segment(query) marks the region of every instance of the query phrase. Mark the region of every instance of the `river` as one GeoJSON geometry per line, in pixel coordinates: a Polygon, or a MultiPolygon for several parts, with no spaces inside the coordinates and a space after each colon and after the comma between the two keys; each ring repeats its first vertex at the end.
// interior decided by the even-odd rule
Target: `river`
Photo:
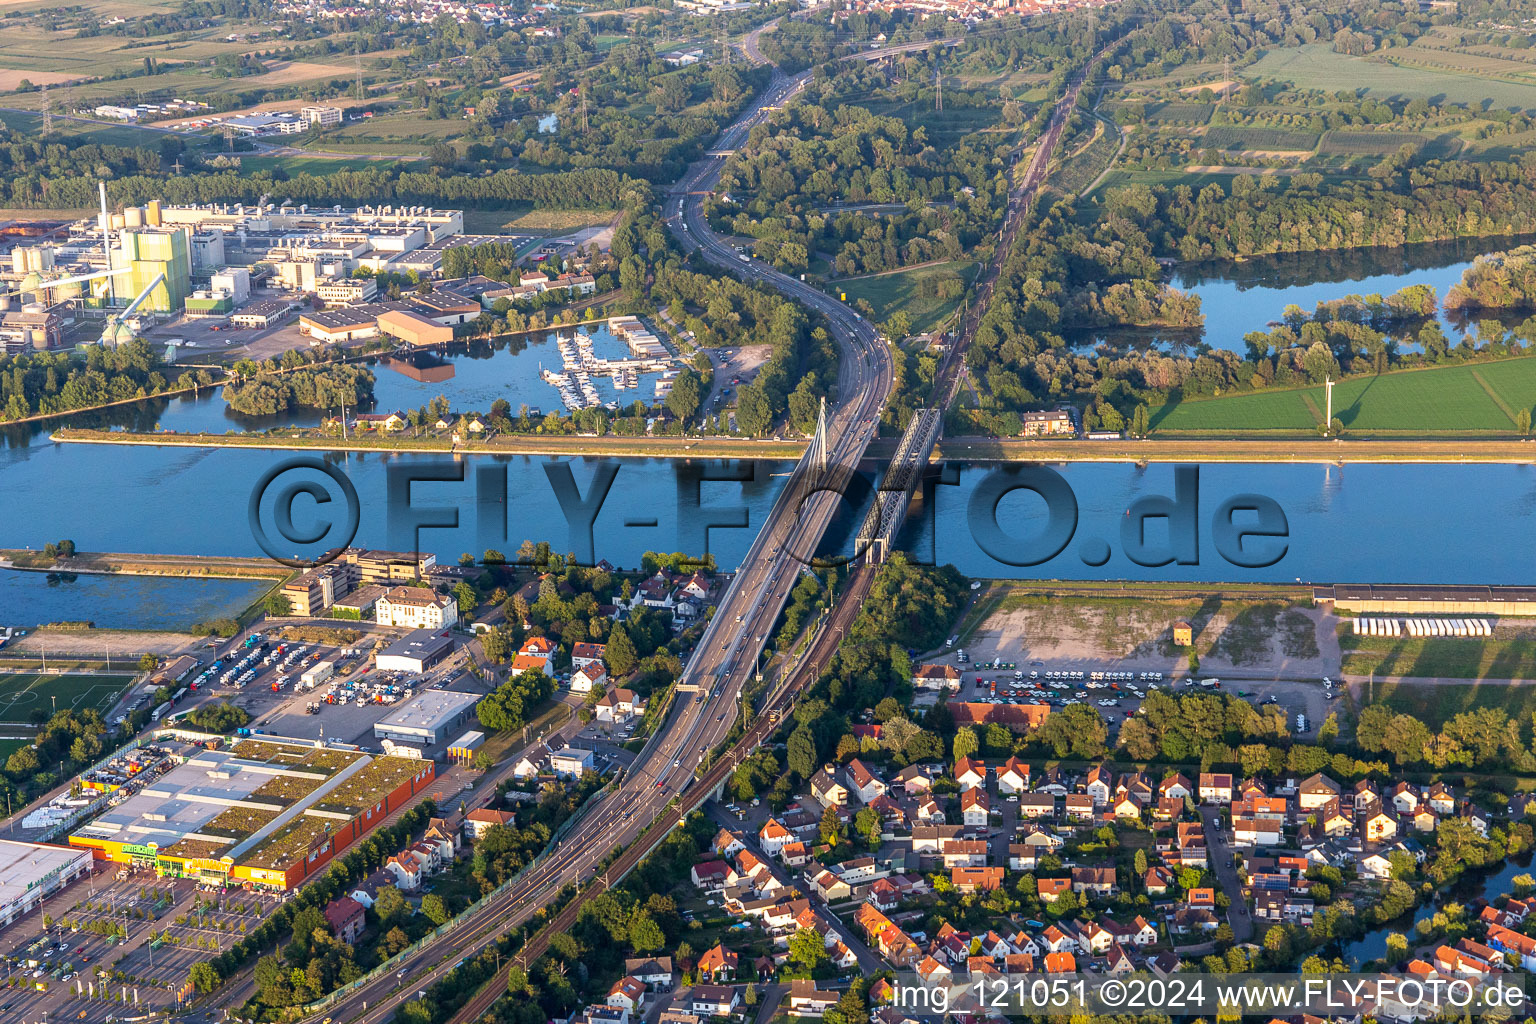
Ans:
{"type": "MultiPolygon", "coordinates": [[[[1076,463],[1052,468],[1076,501],[1077,526],[1059,554],[1040,563],[1040,544],[1016,541],[1041,534],[1042,500],[1018,490],[995,502],[999,527],[1016,542],[977,541],[988,517],[972,498],[999,471],[983,466],[952,467],[953,484],[935,487],[931,510],[912,521],[901,541],[922,562],[932,558],[981,577],[1209,581],[1525,584],[1536,575],[1536,554],[1525,541],[1536,526],[1536,470],[1529,466],[1213,464],[1199,471],[1197,559],[1150,567],[1129,560],[1122,535],[1127,510],[1139,499],[1174,494],[1174,466],[1076,463]],[[1285,515],[1287,539],[1264,543],[1281,556],[1255,568],[1234,565],[1216,550],[1213,516],[1221,502],[1240,493],[1270,497],[1285,515]]],[[[526,538],[633,567],[646,550],[712,552],[724,568],[736,566],[791,468],[785,461],[734,465],[659,460],[477,456],[460,459],[378,452],[323,456],[358,494],[359,545],[431,550],[447,561],[493,547],[510,554],[526,538]],[[613,486],[588,530],[569,527],[549,473],[564,462],[583,496],[605,463],[614,467],[613,486]],[[462,475],[462,482],[415,483],[412,504],[457,512],[457,526],[416,530],[410,509],[389,500],[389,476],[433,467],[462,475]],[[747,479],[712,482],[698,477],[741,474],[747,479]]],[[[265,471],[297,455],[276,451],[53,444],[47,434],[61,424],[221,432],[319,421],[313,409],[257,421],[230,413],[215,391],[0,429],[0,491],[6,498],[0,546],[33,547],[68,537],[83,550],[245,555],[261,554],[246,511],[253,487],[265,471]]],[[[1257,260],[1223,267],[1182,268],[1179,279],[1205,297],[1210,333],[1230,334],[1261,325],[1291,301],[1304,305],[1362,290],[1388,293],[1416,280],[1447,288],[1482,247],[1418,246],[1406,250],[1257,260]]],[[[545,335],[396,368],[377,364],[376,408],[410,410],[444,393],[457,411],[487,411],[496,398],[549,410],[557,406],[555,390],[537,379],[538,366],[559,364],[557,349],[545,335]]],[[[841,516],[825,549],[848,553],[856,515],[841,516]]],[[[74,618],[111,618],[110,603],[89,602],[82,588],[74,618]]],[[[300,496],[295,521],[318,524],[326,509],[300,496]]],[[[651,399],[648,379],[636,391],[604,392],[604,399],[651,399]]],[[[31,610],[0,618],[0,625],[60,617],[31,610]]],[[[199,600],[190,617],[206,618],[219,601],[199,600]]],[[[1156,544],[1166,521],[1152,519],[1147,529],[1156,544]]],[[[314,547],[344,541],[333,528],[314,547]]],[[[281,556],[311,554],[283,541],[281,556]]]]}

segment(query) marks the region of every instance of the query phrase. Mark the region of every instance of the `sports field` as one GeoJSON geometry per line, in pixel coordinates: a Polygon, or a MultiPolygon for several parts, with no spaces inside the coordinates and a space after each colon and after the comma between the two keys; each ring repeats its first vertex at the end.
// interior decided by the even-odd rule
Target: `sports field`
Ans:
{"type": "MultiPolygon", "coordinates": [[[[1470,436],[1513,434],[1518,409],[1536,407],[1536,359],[1518,358],[1484,363],[1392,372],[1378,376],[1349,378],[1335,384],[1333,412],[1352,435],[1405,436],[1446,434],[1470,436]]],[[[1323,420],[1326,398],[1322,386],[1174,402],[1152,409],[1153,433],[1162,436],[1229,435],[1259,433],[1312,433],[1323,420]]]]}
{"type": "Polygon", "coordinates": [[[0,722],[26,722],[34,710],[40,708],[51,713],[56,699],[58,708],[93,708],[105,715],[134,677],[130,674],[92,674],[44,675],[36,673],[0,673],[0,722]]]}

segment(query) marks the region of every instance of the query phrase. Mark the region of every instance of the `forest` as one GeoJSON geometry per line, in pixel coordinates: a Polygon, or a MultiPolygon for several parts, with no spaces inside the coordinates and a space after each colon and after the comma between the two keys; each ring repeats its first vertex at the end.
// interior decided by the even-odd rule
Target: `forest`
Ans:
{"type": "Polygon", "coordinates": [[[117,347],[91,346],[81,356],[70,352],[38,352],[10,355],[0,354],[0,420],[11,421],[152,396],[170,390],[211,386],[216,381],[207,369],[181,370],[162,362],[148,341],[137,340],[117,347]]]}

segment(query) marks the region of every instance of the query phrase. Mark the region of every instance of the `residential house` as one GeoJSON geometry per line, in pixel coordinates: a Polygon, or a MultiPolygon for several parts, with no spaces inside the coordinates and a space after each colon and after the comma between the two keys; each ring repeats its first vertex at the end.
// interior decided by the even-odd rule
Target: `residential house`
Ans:
{"type": "Polygon", "coordinates": [[[716,983],[734,980],[737,973],[739,957],[737,953],[726,949],[718,943],[701,955],[696,965],[696,971],[698,979],[716,983]]]}
{"type": "Polygon", "coordinates": [[[1109,896],[1115,891],[1115,869],[1111,867],[1074,867],[1071,871],[1071,883],[1073,891],[1080,894],[1088,893],[1097,896],[1109,896]]]}
{"type": "Polygon", "coordinates": [[[776,819],[770,818],[759,830],[759,844],[764,851],[770,855],[778,855],[786,843],[793,841],[794,837],[785,826],[776,819]]]}
{"type": "Polygon", "coordinates": [[[465,814],[463,828],[472,840],[477,841],[493,826],[510,826],[515,820],[515,814],[508,811],[485,808],[478,808],[465,814]]]}
{"type": "Polygon", "coordinates": [[[1054,817],[1056,810],[1056,798],[1050,794],[1039,792],[1027,792],[1018,794],[1017,805],[1019,816],[1024,819],[1046,817],[1054,817]]]}
{"type": "Polygon", "coordinates": [[[956,782],[962,792],[974,788],[985,786],[987,771],[986,765],[982,762],[967,757],[963,757],[956,762],[954,773],[956,782]]]}
{"type": "Polygon", "coordinates": [[[930,664],[919,666],[914,672],[912,683],[915,689],[920,689],[959,691],[962,673],[955,667],[947,664],[930,664]]]}
{"type": "Polygon", "coordinates": [[[1085,792],[1092,800],[1094,807],[1102,807],[1108,804],[1113,793],[1112,774],[1108,768],[1102,765],[1098,765],[1091,769],[1085,780],[1084,788],[1085,792]]]}
{"type": "Polygon", "coordinates": [[[1339,784],[1323,773],[1316,773],[1303,781],[1298,788],[1298,805],[1304,811],[1313,810],[1339,797],[1342,789],[1339,784]]]}
{"type": "Polygon", "coordinates": [[[826,765],[812,776],[810,787],[812,796],[823,806],[847,807],[850,789],[836,778],[832,765],[826,765]]]}
{"type": "Polygon", "coordinates": [[[1001,888],[1005,870],[1001,867],[968,867],[956,866],[951,869],[951,881],[957,890],[961,892],[990,891],[1001,888]]]}
{"type": "Polygon", "coordinates": [[[988,823],[990,804],[986,791],[980,787],[963,790],[960,799],[963,823],[967,828],[985,828],[988,823]]]}
{"type": "Polygon", "coordinates": [[[1379,842],[1395,837],[1398,831],[1398,824],[1395,818],[1382,810],[1379,799],[1372,805],[1375,809],[1367,812],[1360,824],[1362,836],[1369,842],[1379,842]]]}
{"type": "Polygon", "coordinates": [[[848,788],[862,804],[869,804],[877,797],[885,794],[887,789],[886,784],[878,778],[858,759],[854,758],[845,766],[844,773],[848,788]]]}
{"type": "Polygon", "coordinates": [[[625,962],[625,974],[635,978],[653,989],[662,990],[671,989],[674,971],[672,959],[669,955],[661,957],[628,959],[625,962]]]}
{"type": "Polygon", "coordinates": [[[790,984],[787,1010],[791,1017],[811,1017],[820,1018],[826,1010],[833,1008],[837,1003],[841,995],[839,991],[816,988],[816,981],[809,979],[793,979],[790,984]]]}
{"type": "Polygon", "coordinates": [[[362,933],[365,923],[365,909],[362,904],[348,896],[342,896],[326,904],[322,914],[335,937],[345,944],[354,944],[362,933]]]}
{"type": "Polygon", "coordinates": [[[608,678],[604,666],[600,663],[594,663],[573,671],[570,681],[570,688],[573,693],[585,694],[605,688],[608,678]]]}
{"type": "Polygon", "coordinates": [[[1233,781],[1231,774],[1221,773],[1203,773],[1199,773],[1198,789],[1199,801],[1206,804],[1228,804],[1232,802],[1233,781]]]}
{"type": "Polygon", "coordinates": [[[703,984],[694,986],[690,995],[690,1008],[692,1013],[704,1018],[734,1016],[741,1004],[740,990],[734,987],[709,984],[703,984]]]}
{"type": "Polygon", "coordinates": [[[635,977],[625,976],[612,984],[605,1002],[608,1006],[621,1007],[632,1013],[637,1013],[643,1009],[646,985],[635,977]]]}
{"type": "Polygon", "coordinates": [[[588,642],[578,642],[573,645],[571,653],[571,665],[573,670],[578,670],[597,665],[601,665],[606,654],[606,645],[588,642]]]}
{"type": "Polygon", "coordinates": [[[1052,903],[1061,893],[1072,889],[1072,878],[1038,878],[1037,883],[1037,893],[1042,902],[1052,903]]]}
{"type": "Polygon", "coordinates": [[[1194,795],[1193,784],[1181,773],[1177,773],[1164,779],[1160,784],[1158,790],[1158,797],[1176,799],[1181,801],[1194,795]]]}
{"type": "Polygon", "coordinates": [[[909,796],[930,793],[932,786],[932,778],[925,766],[919,765],[909,765],[897,773],[893,779],[893,786],[900,787],[905,794],[909,796]]]}
{"type": "Polygon", "coordinates": [[[409,891],[418,888],[423,880],[423,866],[416,858],[407,853],[392,855],[385,863],[384,868],[394,876],[398,889],[409,891]]]}
{"type": "Polygon", "coordinates": [[[1389,792],[1391,806],[1399,813],[1405,815],[1411,815],[1418,809],[1420,802],[1420,795],[1417,787],[1405,781],[1398,781],[1389,792]]]}
{"type": "MultiPolygon", "coordinates": [[[[1019,795],[1022,809],[1022,803],[1030,784],[1030,770],[1028,764],[1011,757],[997,769],[997,791],[1003,795],[1019,795]]],[[[1054,809],[1054,798],[1050,798],[1052,802],[1052,809],[1054,809]]],[[[1042,798],[1045,794],[1036,794],[1042,798]]]]}

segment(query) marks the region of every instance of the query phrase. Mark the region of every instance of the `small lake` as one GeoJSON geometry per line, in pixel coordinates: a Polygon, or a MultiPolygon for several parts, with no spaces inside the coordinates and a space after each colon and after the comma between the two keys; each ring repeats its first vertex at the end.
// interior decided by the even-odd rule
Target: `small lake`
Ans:
{"type": "Polygon", "coordinates": [[[236,616],[272,586],[272,580],[218,579],[90,574],[58,574],[21,570],[0,569],[0,626],[30,628],[52,622],[87,621],[102,629],[185,631],[193,622],[236,616]]]}
{"type": "MultiPolygon", "coordinates": [[[[1469,872],[1452,884],[1445,894],[1447,901],[1465,903],[1479,897],[1492,901],[1495,897],[1511,892],[1513,878],[1530,870],[1533,855],[1528,851],[1506,860],[1502,865],[1486,870],[1469,872]]],[[[1407,936],[1412,950],[1417,944],[1413,931],[1419,921],[1433,917],[1442,904],[1432,900],[1411,913],[1369,932],[1360,938],[1343,946],[1339,953],[1348,965],[1356,969],[1366,962],[1386,956],[1387,936],[1394,932],[1407,936]]]]}
{"type": "MultiPolygon", "coordinates": [[[[1336,253],[1288,254],[1260,257],[1238,262],[1180,264],[1167,276],[1170,286],[1200,296],[1205,320],[1203,331],[1152,328],[1086,329],[1072,332],[1069,339],[1082,346],[1104,342],[1115,347],[1145,348],[1153,345],[1187,351],[1203,340],[1213,348],[1244,353],[1243,336],[1281,318],[1286,305],[1295,304],[1310,314],[1319,302],[1341,299],[1349,295],[1389,295],[1412,284],[1430,284],[1441,301],[1478,256],[1532,242],[1528,236],[1499,239],[1481,239],[1411,245],[1395,249],[1367,249],[1336,253]]],[[[1466,317],[1441,310],[1438,319],[1454,345],[1471,326],[1466,317]]],[[[1529,312],[1497,317],[1508,327],[1523,321],[1529,312]]]]}

